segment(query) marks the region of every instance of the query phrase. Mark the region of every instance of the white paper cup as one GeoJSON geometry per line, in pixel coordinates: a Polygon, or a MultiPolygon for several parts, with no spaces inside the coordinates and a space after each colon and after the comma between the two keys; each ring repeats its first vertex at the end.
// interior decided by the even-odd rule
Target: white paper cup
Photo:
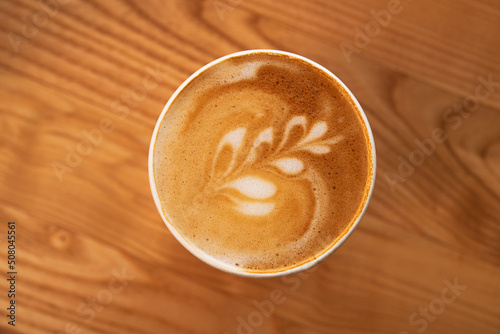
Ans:
{"type": "Polygon", "coordinates": [[[202,67],[187,79],[174,93],[169,99],[157,121],[152,137],[149,150],[148,168],[150,185],[155,204],[164,222],[176,239],[190,252],[202,261],[222,271],[244,277],[259,278],[268,278],[279,277],[298,273],[307,270],[321,262],[338,249],[343,244],[356,228],[364,214],[371,198],[374,186],[376,173],[376,155],[374,139],[369,123],[363,110],[356,98],[343,82],[326,68],[309,59],[296,54],[283,51],[273,50],[258,49],[238,52],[222,57],[202,67]],[[323,252],[320,256],[298,266],[278,272],[261,273],[247,272],[243,268],[239,269],[229,266],[213,258],[195,247],[186,241],[167,218],[163,210],[156,185],[153,166],[153,157],[155,144],[160,126],[171,105],[178,95],[181,94],[185,87],[201,73],[213,66],[233,57],[256,53],[277,54],[284,55],[302,60],[321,70],[342,86],[355,104],[364,122],[368,135],[371,148],[371,154],[372,174],[370,182],[370,186],[367,199],[359,215],[346,233],[338,241],[323,252]]]}

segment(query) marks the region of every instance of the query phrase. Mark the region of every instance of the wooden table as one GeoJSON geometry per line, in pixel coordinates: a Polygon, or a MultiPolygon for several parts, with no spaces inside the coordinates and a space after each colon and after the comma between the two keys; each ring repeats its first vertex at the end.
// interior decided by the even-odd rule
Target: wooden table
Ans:
{"type": "Polygon", "coordinates": [[[167,1],[1,0],[0,5],[0,185],[0,271],[7,279],[8,221],[16,221],[15,299],[8,297],[10,281],[0,279],[1,333],[280,333],[303,334],[334,333],[500,333],[500,2],[491,0],[403,0],[349,1],[249,0],[167,1]],[[357,96],[373,128],[378,154],[378,178],[370,206],[357,230],[341,249],[311,272],[283,279],[256,280],[237,277],[209,267],[187,252],[171,235],[155,209],[148,184],[147,159],[150,137],[160,111],[177,86],[202,65],[231,52],[257,48],[281,49],[312,58],[338,75],[357,96]],[[7,324],[10,300],[16,300],[16,327],[7,324]],[[155,85],[144,84],[153,76],[155,85]]]}

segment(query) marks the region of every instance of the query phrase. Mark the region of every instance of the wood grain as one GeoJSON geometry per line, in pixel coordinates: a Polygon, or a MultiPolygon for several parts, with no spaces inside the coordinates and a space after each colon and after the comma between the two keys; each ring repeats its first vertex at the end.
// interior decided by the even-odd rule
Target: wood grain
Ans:
{"type": "MultiPolygon", "coordinates": [[[[443,118],[452,107],[475,95],[481,77],[500,82],[500,35],[500,6],[497,1],[401,0],[402,10],[348,61],[339,44],[354,43],[356,27],[363,29],[373,18],[371,11],[388,10],[389,1],[263,0],[154,1],[59,1],[59,7],[44,20],[38,16],[37,34],[28,38],[23,32],[41,9],[38,0],[0,1],[0,112],[0,271],[7,271],[6,222],[14,219],[18,225],[17,327],[8,326],[5,315],[0,322],[1,333],[237,333],[242,321],[256,324],[246,332],[307,334],[340,333],[500,333],[500,86],[492,86],[494,91],[475,108],[448,114],[456,121],[448,122],[443,118]],[[157,213],[150,194],[147,171],[148,146],[154,124],[170,94],[193,72],[212,60],[237,50],[271,48],[294,52],[313,59],[337,74],[357,96],[371,123],[377,147],[378,177],[371,203],[363,221],[347,243],[315,270],[285,279],[256,280],[240,278],[217,271],[194,258],[170,234],[157,213]],[[407,161],[420,142],[431,139],[434,130],[441,129],[446,136],[411,174],[390,186],[386,175],[397,175],[401,157],[407,161]],[[94,133],[101,132],[87,154],[58,177],[53,168],[54,162],[65,164],[67,153],[78,148],[86,133],[94,133]],[[452,303],[440,303],[443,289],[456,280],[464,287],[452,303]],[[273,291],[280,291],[282,303],[274,304],[268,318],[255,305],[267,305],[273,291]],[[154,72],[158,85],[144,90],[143,79],[154,72]],[[430,307],[436,311],[428,320],[418,312],[430,307]],[[11,41],[14,33],[23,41],[14,48],[11,41]],[[103,119],[113,130],[102,132],[103,119]]],[[[0,303],[5,313],[8,285],[5,279],[0,280],[0,303]]]]}

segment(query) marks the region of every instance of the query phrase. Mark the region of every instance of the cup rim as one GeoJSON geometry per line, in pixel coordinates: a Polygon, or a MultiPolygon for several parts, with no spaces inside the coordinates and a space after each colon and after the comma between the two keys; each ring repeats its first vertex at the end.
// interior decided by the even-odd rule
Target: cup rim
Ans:
{"type": "Polygon", "coordinates": [[[369,123],[365,113],[355,96],[341,80],[329,70],[316,62],[300,55],[285,51],[270,49],[252,49],[229,54],[212,61],[199,69],[186,79],[176,90],[168,100],[157,120],[150,142],[148,157],[148,172],[149,182],[153,198],[157,209],[164,223],[176,239],[193,255],[205,263],[224,272],[247,278],[270,278],[281,277],[296,274],[311,268],[323,261],[338,249],[348,238],[356,228],[365,213],[372,195],[374,187],[376,175],[376,153],[374,137],[369,123]],[[154,175],[153,161],[154,150],[160,126],[171,105],[188,84],[203,72],[219,63],[231,58],[251,54],[259,54],[257,53],[275,54],[284,55],[302,60],[319,69],[336,81],[347,92],[357,108],[364,123],[371,147],[372,167],[372,173],[370,183],[370,187],[363,207],[357,218],[350,227],[338,241],[316,258],[312,260],[295,267],[276,272],[262,273],[257,273],[247,272],[243,270],[236,270],[222,262],[215,259],[192,245],[181,235],[167,218],[160,201],[154,175]]]}

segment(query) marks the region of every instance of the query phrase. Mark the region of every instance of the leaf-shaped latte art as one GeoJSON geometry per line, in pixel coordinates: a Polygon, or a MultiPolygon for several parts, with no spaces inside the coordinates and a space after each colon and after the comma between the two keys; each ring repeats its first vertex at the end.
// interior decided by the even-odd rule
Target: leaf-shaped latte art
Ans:
{"type": "Polygon", "coordinates": [[[276,204],[272,198],[277,190],[277,186],[268,180],[254,175],[245,174],[271,166],[290,177],[305,178],[307,174],[305,162],[293,156],[299,152],[308,152],[317,155],[323,155],[330,152],[335,144],[344,139],[344,136],[340,135],[324,139],[328,129],[327,121],[319,121],[314,123],[308,131],[308,119],[304,116],[294,116],[286,123],[282,138],[278,145],[274,145],[275,140],[274,136],[280,132],[275,132],[273,127],[264,128],[255,138],[244,159],[238,159],[245,153],[245,149],[239,152],[243,144],[247,131],[245,127],[240,127],[225,134],[219,144],[213,162],[213,172],[216,167],[221,152],[225,146],[230,146],[232,150],[231,160],[221,177],[218,172],[214,179],[217,185],[215,189],[235,189],[239,194],[233,191],[225,191],[223,195],[230,199],[234,205],[233,209],[243,214],[251,216],[262,216],[270,214],[275,208],[276,204]],[[289,143],[291,132],[296,126],[303,129],[301,139],[294,143],[289,143]],[[258,149],[264,143],[268,144],[268,148],[260,153],[258,149]],[[230,181],[226,180],[228,175],[230,181]]]}
{"type": "Polygon", "coordinates": [[[298,145],[302,145],[318,139],[322,137],[326,132],[328,128],[327,124],[324,120],[319,122],[315,123],[311,129],[308,135],[298,143],[298,145]]]}
{"type": "Polygon", "coordinates": [[[264,142],[270,143],[271,145],[273,137],[273,132],[271,127],[269,127],[260,133],[260,134],[256,139],[254,142],[254,147],[257,147],[264,142]]]}
{"type": "Polygon", "coordinates": [[[252,147],[247,159],[244,163],[253,163],[256,159],[257,155],[256,151],[259,146],[264,143],[267,143],[271,145],[273,141],[273,129],[270,127],[260,133],[258,137],[255,140],[252,147]]]}
{"type": "Polygon", "coordinates": [[[299,147],[299,150],[304,150],[318,155],[325,154],[329,153],[331,151],[331,147],[327,145],[333,145],[337,143],[343,139],[343,136],[339,135],[328,139],[319,141],[315,141],[314,143],[308,144],[304,146],[299,147]]]}
{"type": "Polygon", "coordinates": [[[255,199],[266,199],[274,195],[276,191],[276,186],[270,182],[254,176],[244,176],[233,181],[225,185],[224,188],[232,188],[237,190],[244,195],[250,198],[255,199]]]}
{"type": "Polygon", "coordinates": [[[271,164],[275,166],[285,173],[291,175],[295,175],[299,173],[304,169],[304,165],[302,161],[296,158],[283,158],[272,162],[271,164]]]}
{"type": "Polygon", "coordinates": [[[303,147],[303,149],[315,154],[325,154],[330,152],[330,148],[329,146],[321,145],[311,145],[303,147]]]}
{"type": "Polygon", "coordinates": [[[213,168],[215,168],[215,164],[219,155],[223,148],[227,145],[231,146],[232,150],[232,157],[231,161],[224,174],[225,176],[231,171],[234,166],[237,154],[239,149],[243,142],[244,137],[246,133],[246,128],[238,128],[231,131],[224,135],[219,144],[213,161],[213,168]]]}
{"type": "Polygon", "coordinates": [[[321,141],[320,144],[327,144],[332,145],[336,144],[341,141],[344,137],[345,136],[340,135],[336,135],[338,136],[335,136],[326,140],[321,141]]]}
{"type": "Polygon", "coordinates": [[[305,116],[294,116],[287,124],[285,130],[283,139],[279,146],[277,150],[279,151],[285,144],[288,139],[290,133],[293,128],[294,127],[298,125],[302,127],[305,131],[307,123],[307,120],[305,116]]]}

